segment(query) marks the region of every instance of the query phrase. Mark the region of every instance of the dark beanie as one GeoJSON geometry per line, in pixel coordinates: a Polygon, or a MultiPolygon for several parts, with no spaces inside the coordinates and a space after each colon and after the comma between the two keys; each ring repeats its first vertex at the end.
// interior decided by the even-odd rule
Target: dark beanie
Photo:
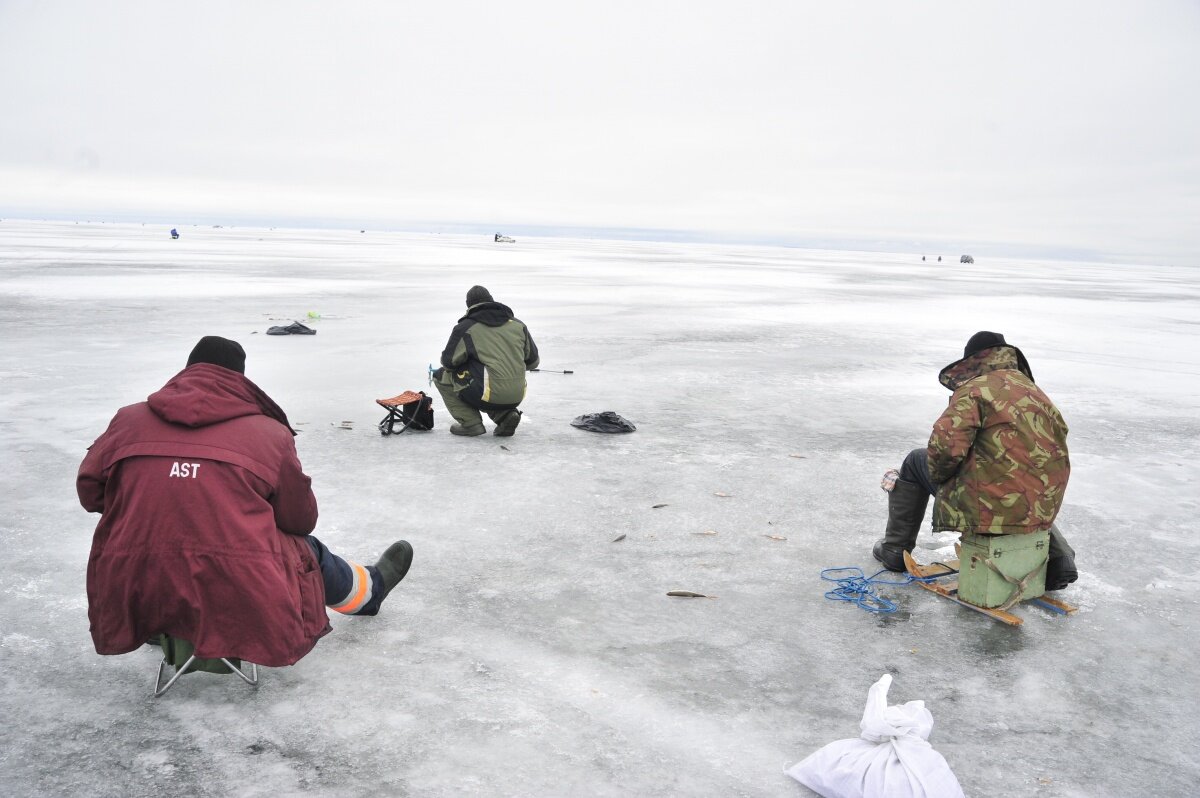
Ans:
{"type": "Polygon", "coordinates": [[[481,303],[494,301],[489,291],[484,286],[475,285],[466,293],[466,305],[470,307],[481,303]]]}
{"type": "Polygon", "coordinates": [[[1002,334],[988,331],[981,331],[971,336],[964,348],[964,359],[984,350],[996,347],[1005,346],[1013,349],[1017,357],[1019,370],[1028,376],[1030,380],[1033,380],[1032,372],[1027,360],[1019,348],[1008,344],[1002,334]]]}
{"type": "Polygon", "coordinates": [[[204,363],[220,366],[239,373],[244,374],[246,354],[241,345],[234,341],[217,336],[205,336],[198,342],[189,355],[187,366],[204,363]]]}

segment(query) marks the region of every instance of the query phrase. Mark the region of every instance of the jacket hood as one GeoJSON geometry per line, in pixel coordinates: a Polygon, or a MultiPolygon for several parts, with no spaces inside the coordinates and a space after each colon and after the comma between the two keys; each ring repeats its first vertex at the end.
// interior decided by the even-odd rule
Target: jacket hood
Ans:
{"type": "Polygon", "coordinates": [[[939,374],[939,382],[951,391],[956,390],[966,382],[988,372],[999,370],[1018,370],[1025,374],[1032,383],[1033,379],[1027,363],[1018,348],[1006,345],[985,349],[947,365],[939,374]]]}
{"type": "Polygon", "coordinates": [[[280,422],[295,434],[281,408],[260,388],[240,373],[213,364],[199,363],[186,368],[170,379],[163,388],[148,397],[148,405],[155,414],[167,422],[194,428],[207,426],[247,415],[264,415],[280,422]]]}
{"type": "Polygon", "coordinates": [[[459,319],[460,322],[468,320],[482,323],[492,327],[499,327],[514,318],[513,311],[507,306],[501,303],[492,301],[480,303],[470,307],[465,315],[459,319]]]}

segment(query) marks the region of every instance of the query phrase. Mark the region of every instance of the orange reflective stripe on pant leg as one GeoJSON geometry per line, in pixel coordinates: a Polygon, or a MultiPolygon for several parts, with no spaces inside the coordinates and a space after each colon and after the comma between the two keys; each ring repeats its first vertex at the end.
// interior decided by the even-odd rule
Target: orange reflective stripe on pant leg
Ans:
{"type": "Polygon", "coordinates": [[[371,594],[371,577],[364,567],[356,563],[348,563],[354,574],[354,584],[348,597],[338,605],[331,605],[331,609],[344,614],[353,614],[359,610],[369,601],[371,594]]]}

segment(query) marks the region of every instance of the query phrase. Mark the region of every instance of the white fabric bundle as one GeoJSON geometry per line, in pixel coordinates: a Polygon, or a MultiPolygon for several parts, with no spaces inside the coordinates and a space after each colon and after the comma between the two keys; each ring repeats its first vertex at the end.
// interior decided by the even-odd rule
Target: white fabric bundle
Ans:
{"type": "Polygon", "coordinates": [[[963,798],[962,789],[943,756],[934,750],[927,741],[934,720],[922,701],[910,701],[902,705],[887,706],[887,693],[893,678],[885,673],[870,689],[860,728],[860,738],[835,741],[821,748],[788,770],[788,774],[825,798],[963,798]]]}

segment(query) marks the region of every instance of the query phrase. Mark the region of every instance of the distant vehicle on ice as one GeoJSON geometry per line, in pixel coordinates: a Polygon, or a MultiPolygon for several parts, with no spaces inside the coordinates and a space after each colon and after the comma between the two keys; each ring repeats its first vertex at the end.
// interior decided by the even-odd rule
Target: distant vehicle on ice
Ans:
{"type": "Polygon", "coordinates": [[[494,236],[494,241],[504,243],[512,243],[516,240],[511,237],[503,235],[497,232],[494,236]]]}
{"type": "Polygon", "coordinates": [[[172,239],[177,239],[181,236],[180,235],[177,230],[178,229],[173,228],[170,232],[172,239]]]}
{"type": "Polygon", "coordinates": [[[969,255],[962,255],[960,258],[960,263],[965,264],[974,264],[974,258],[969,255]]]}

